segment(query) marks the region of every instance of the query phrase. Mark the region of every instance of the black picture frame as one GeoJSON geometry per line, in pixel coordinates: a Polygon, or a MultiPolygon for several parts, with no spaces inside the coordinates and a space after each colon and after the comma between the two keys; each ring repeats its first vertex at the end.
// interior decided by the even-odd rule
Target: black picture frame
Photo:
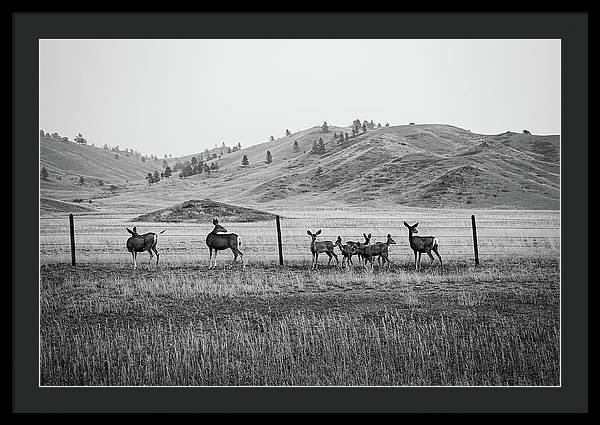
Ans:
{"type": "Polygon", "coordinates": [[[260,12],[137,13],[133,12],[103,13],[48,13],[16,12],[11,15],[12,33],[12,260],[11,312],[12,364],[12,411],[18,413],[87,412],[193,413],[312,412],[372,413],[501,412],[584,413],[588,411],[588,42],[588,14],[584,12],[447,13],[419,12],[336,13],[260,12]],[[561,39],[562,70],[561,179],[561,387],[459,388],[399,387],[385,388],[295,387],[233,388],[47,388],[39,387],[38,309],[39,251],[38,101],[38,40],[52,38],[531,38],[561,39]]]}

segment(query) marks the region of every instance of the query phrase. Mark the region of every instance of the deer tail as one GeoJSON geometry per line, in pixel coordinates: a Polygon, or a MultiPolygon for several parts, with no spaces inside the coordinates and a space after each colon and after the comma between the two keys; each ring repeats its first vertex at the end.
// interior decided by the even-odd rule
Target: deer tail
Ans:
{"type": "Polygon", "coordinates": [[[160,232],[157,234],[161,234],[165,232],[167,230],[165,229],[160,232]]]}
{"type": "Polygon", "coordinates": [[[241,246],[242,242],[242,240],[240,236],[238,234],[237,240],[238,244],[238,248],[241,246]]]}

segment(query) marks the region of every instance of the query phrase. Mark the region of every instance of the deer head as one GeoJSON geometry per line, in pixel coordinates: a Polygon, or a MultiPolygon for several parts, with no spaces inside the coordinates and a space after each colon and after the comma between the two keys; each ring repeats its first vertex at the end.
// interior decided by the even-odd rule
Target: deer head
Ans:
{"type": "Polygon", "coordinates": [[[415,228],[417,227],[419,223],[418,222],[411,226],[405,221],[404,220],[404,225],[410,229],[408,230],[412,233],[417,234],[418,232],[419,231],[415,228]]]}

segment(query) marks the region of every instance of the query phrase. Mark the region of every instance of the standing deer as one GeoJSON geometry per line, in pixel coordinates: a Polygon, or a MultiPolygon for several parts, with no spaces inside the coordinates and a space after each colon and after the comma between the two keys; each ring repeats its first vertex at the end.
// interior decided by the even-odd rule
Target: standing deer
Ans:
{"type": "Polygon", "coordinates": [[[137,269],[137,264],[136,259],[138,251],[139,252],[147,251],[150,255],[150,260],[153,260],[153,250],[156,255],[156,264],[158,267],[159,259],[159,254],[156,248],[158,237],[158,235],[164,233],[166,229],[158,233],[159,234],[150,232],[142,235],[138,235],[136,227],[133,227],[133,231],[126,227],[126,229],[132,236],[127,240],[126,245],[128,251],[132,253],[134,269],[137,269]]]}
{"type": "Polygon", "coordinates": [[[214,257],[214,263],[213,267],[216,267],[217,252],[221,250],[231,249],[234,255],[234,258],[232,264],[236,262],[238,255],[241,257],[242,268],[245,268],[243,257],[243,253],[239,249],[242,242],[241,237],[234,233],[227,233],[227,230],[219,224],[217,219],[213,219],[213,223],[215,227],[206,237],[206,245],[208,246],[210,255],[209,262],[209,270],[211,267],[211,263],[213,259],[213,249],[215,250],[214,257]]]}
{"type": "Polygon", "coordinates": [[[363,243],[355,241],[350,241],[346,242],[350,245],[353,245],[355,249],[353,253],[350,254],[350,259],[351,259],[353,255],[358,255],[359,262],[359,266],[361,263],[361,259],[362,257],[360,253],[360,248],[369,245],[372,236],[370,232],[367,236],[364,232],[363,235],[365,242],[363,243]]]}
{"type": "Polygon", "coordinates": [[[313,258],[313,262],[310,268],[316,269],[317,265],[318,257],[319,253],[324,253],[329,256],[329,260],[328,265],[330,265],[333,256],[336,260],[336,263],[339,264],[338,258],[334,251],[334,246],[333,242],[329,241],[324,241],[316,242],[316,237],[322,232],[319,230],[315,233],[313,233],[309,230],[307,230],[307,235],[311,236],[312,240],[310,248],[313,258]]]}
{"type": "Polygon", "coordinates": [[[433,236],[413,236],[419,232],[416,228],[419,224],[418,222],[411,226],[404,221],[404,225],[409,228],[409,241],[411,249],[414,251],[415,259],[415,270],[420,269],[421,261],[421,254],[425,252],[429,255],[432,264],[434,262],[434,258],[430,251],[433,251],[439,259],[441,268],[444,265],[438,251],[439,244],[437,238],[433,236]],[[417,260],[417,252],[418,254],[418,263],[417,260]]]}
{"type": "Polygon", "coordinates": [[[357,252],[356,246],[351,242],[346,243],[348,244],[343,244],[340,236],[338,236],[334,245],[338,246],[343,256],[343,260],[341,266],[344,267],[345,262],[348,261],[348,263],[353,265],[352,258],[351,260],[352,255],[357,252]]]}
{"type": "Polygon", "coordinates": [[[390,244],[396,244],[396,243],[389,233],[387,236],[386,242],[377,242],[376,244],[372,245],[365,246],[360,249],[360,254],[363,258],[365,271],[366,269],[366,263],[368,260],[371,265],[371,270],[373,270],[374,264],[373,258],[378,256],[378,260],[381,259],[380,266],[385,266],[386,261],[388,264],[388,270],[390,267],[390,263],[388,253],[390,244]]]}

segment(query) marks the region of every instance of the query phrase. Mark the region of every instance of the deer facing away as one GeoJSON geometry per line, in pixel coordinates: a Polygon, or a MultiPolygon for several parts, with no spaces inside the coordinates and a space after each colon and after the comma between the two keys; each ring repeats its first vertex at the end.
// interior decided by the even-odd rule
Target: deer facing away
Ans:
{"type": "Polygon", "coordinates": [[[231,249],[234,255],[233,264],[237,261],[238,254],[241,258],[242,268],[245,268],[245,264],[243,258],[243,254],[239,249],[242,242],[241,237],[234,233],[227,233],[227,230],[223,226],[219,224],[217,219],[213,219],[213,223],[215,227],[206,237],[206,244],[209,249],[209,270],[211,267],[211,263],[213,262],[213,249],[214,251],[214,263],[212,266],[215,267],[216,265],[217,254],[219,250],[231,249]]]}
{"type": "Polygon", "coordinates": [[[334,245],[339,248],[343,256],[343,258],[341,266],[343,267],[346,262],[353,265],[352,259],[351,258],[353,254],[357,253],[357,249],[354,244],[350,242],[343,244],[340,236],[338,236],[334,245]]]}
{"type": "Polygon", "coordinates": [[[151,232],[139,235],[135,226],[133,229],[125,228],[132,236],[127,240],[126,245],[128,251],[132,253],[134,269],[137,269],[137,264],[136,259],[138,251],[139,252],[147,251],[150,255],[150,260],[153,260],[153,251],[156,255],[156,264],[158,267],[159,259],[159,254],[156,248],[158,239],[158,235],[164,233],[166,229],[158,233],[153,233],[151,232]]]}
{"type": "Polygon", "coordinates": [[[367,236],[364,232],[363,236],[365,240],[364,243],[359,242],[355,241],[348,241],[347,244],[354,246],[354,250],[355,251],[350,254],[350,259],[351,259],[353,255],[357,255],[359,260],[359,266],[361,263],[361,259],[362,257],[360,253],[360,248],[369,245],[372,236],[370,232],[367,236]]]}
{"type": "Polygon", "coordinates": [[[415,259],[415,270],[420,269],[421,263],[421,253],[427,253],[432,263],[434,262],[434,258],[430,251],[433,251],[439,259],[441,268],[443,265],[442,260],[438,250],[439,244],[437,238],[433,236],[413,236],[419,232],[416,228],[419,224],[418,222],[411,226],[404,220],[404,224],[409,230],[409,241],[411,249],[414,251],[415,259]],[[418,262],[417,259],[417,253],[418,255],[418,262]]]}
{"type": "Polygon", "coordinates": [[[307,234],[312,238],[310,249],[312,254],[313,259],[312,263],[311,268],[316,269],[317,265],[318,257],[319,253],[324,253],[328,255],[329,259],[328,265],[330,265],[332,258],[336,258],[336,263],[339,264],[338,258],[334,251],[334,245],[332,241],[324,241],[316,242],[316,237],[322,232],[319,230],[315,233],[313,233],[309,230],[307,230],[307,234]]]}

